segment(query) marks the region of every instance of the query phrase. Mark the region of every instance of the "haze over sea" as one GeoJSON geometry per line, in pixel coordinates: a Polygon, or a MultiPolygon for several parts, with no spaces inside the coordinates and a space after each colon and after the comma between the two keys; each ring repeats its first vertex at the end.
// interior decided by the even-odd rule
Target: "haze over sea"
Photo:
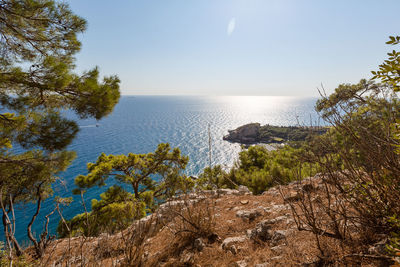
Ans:
{"type": "MultiPolygon", "coordinates": [[[[241,149],[240,145],[221,140],[229,129],[234,129],[246,123],[255,122],[266,124],[287,126],[300,124],[307,125],[318,123],[318,117],[314,109],[317,98],[307,97],[251,96],[226,96],[210,97],[188,96],[123,96],[111,115],[98,122],[92,119],[78,120],[80,127],[80,132],[68,149],[77,151],[77,158],[66,172],[60,175],[65,185],[55,185],[55,195],[63,197],[71,197],[74,186],[74,178],[80,174],[86,174],[86,163],[95,161],[102,152],[109,154],[146,153],[154,151],[159,143],[168,142],[173,147],[180,147],[182,154],[189,156],[189,163],[185,173],[189,175],[198,175],[208,164],[208,125],[210,125],[212,140],[212,163],[228,167],[232,166],[241,149]]],[[[17,239],[26,240],[26,226],[35,207],[31,205],[22,210],[18,208],[16,212],[17,230],[17,239]]],[[[44,203],[40,216],[33,227],[35,232],[39,233],[43,227],[43,217],[54,208],[54,201],[50,199],[44,203]]],[[[80,199],[74,195],[74,200],[69,207],[64,209],[63,214],[68,219],[83,211],[80,199]]],[[[95,187],[86,193],[85,198],[90,199],[97,198],[107,187],[99,188],[95,187]]],[[[50,221],[50,229],[54,234],[60,217],[53,216],[50,221]]],[[[106,186],[111,186],[114,181],[108,180],[106,186]]],[[[90,209],[90,200],[86,204],[90,209]]]]}

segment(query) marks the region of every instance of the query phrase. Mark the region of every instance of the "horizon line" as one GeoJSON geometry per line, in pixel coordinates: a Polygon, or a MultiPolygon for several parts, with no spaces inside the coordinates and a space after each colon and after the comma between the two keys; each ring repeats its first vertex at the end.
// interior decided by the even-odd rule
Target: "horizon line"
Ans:
{"type": "Polygon", "coordinates": [[[320,97],[322,96],[312,95],[220,95],[208,94],[210,95],[204,94],[131,94],[121,93],[121,96],[183,96],[202,97],[250,97],[320,97]]]}

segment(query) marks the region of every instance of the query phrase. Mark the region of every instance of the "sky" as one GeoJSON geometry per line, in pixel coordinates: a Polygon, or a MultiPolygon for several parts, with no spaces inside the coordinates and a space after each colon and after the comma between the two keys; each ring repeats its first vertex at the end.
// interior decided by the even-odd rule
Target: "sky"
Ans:
{"type": "Polygon", "coordinates": [[[73,11],[88,21],[88,30],[79,36],[83,46],[77,57],[77,73],[99,66],[102,75],[118,75],[121,80],[121,94],[126,95],[274,95],[317,96],[322,85],[329,94],[341,83],[355,83],[364,78],[371,78],[370,71],[376,69],[394,47],[385,44],[389,35],[400,35],[400,0],[392,0],[218,0],[67,0],[73,11]]]}

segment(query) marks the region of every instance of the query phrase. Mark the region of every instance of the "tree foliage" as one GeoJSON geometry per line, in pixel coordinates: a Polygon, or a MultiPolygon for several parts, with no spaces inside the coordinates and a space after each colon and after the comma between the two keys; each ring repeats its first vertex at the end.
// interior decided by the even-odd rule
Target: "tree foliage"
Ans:
{"type": "Polygon", "coordinates": [[[80,75],[73,73],[74,65],[74,54],[80,50],[80,43],[77,38],[77,34],[85,30],[86,22],[81,18],[73,14],[69,9],[68,5],[50,0],[27,0],[23,1],[0,1],[0,42],[1,46],[0,75],[0,103],[3,109],[7,109],[10,113],[3,113],[0,117],[0,126],[3,133],[2,137],[10,142],[21,143],[25,146],[41,146],[47,143],[45,149],[52,150],[62,149],[69,144],[77,132],[76,123],[63,117],[59,112],[64,109],[72,109],[81,117],[94,117],[98,120],[111,112],[119,97],[119,79],[115,76],[105,77],[103,82],[99,82],[99,69],[95,68],[80,75]],[[61,132],[64,136],[58,139],[48,137],[60,136],[61,132]]]}
{"type": "Polygon", "coordinates": [[[112,232],[126,228],[133,220],[144,216],[147,211],[154,210],[156,204],[165,199],[173,196],[178,192],[187,189],[187,186],[191,184],[191,180],[181,173],[185,168],[188,162],[188,157],[182,156],[178,148],[171,149],[170,144],[159,144],[155,151],[147,154],[109,155],[101,154],[95,163],[87,163],[88,174],[76,176],[75,182],[78,187],[74,192],[79,194],[95,186],[105,186],[108,179],[113,178],[124,186],[113,186],[100,196],[100,200],[92,200],[92,211],[84,214],[80,214],[76,216],[68,222],[71,226],[72,233],[68,233],[65,226],[61,221],[58,230],[60,235],[63,236],[70,234],[74,235],[80,233],[87,235],[98,235],[101,231],[112,232]],[[127,186],[131,189],[128,192],[127,186]]]}
{"type": "MultiPolygon", "coordinates": [[[[379,71],[372,71],[373,79],[380,79],[384,83],[392,87],[395,92],[400,91],[400,53],[394,50],[386,55],[390,56],[379,66],[379,71]]],[[[385,44],[396,45],[400,43],[400,36],[389,36],[389,40],[385,44]]]]}
{"type": "Polygon", "coordinates": [[[246,185],[254,194],[259,194],[271,187],[280,184],[286,184],[306,176],[311,176],[318,172],[318,167],[314,164],[309,164],[305,165],[300,156],[305,152],[303,147],[297,148],[287,145],[274,151],[268,151],[265,147],[259,146],[255,146],[251,147],[247,150],[240,152],[239,157],[239,162],[238,167],[231,172],[231,179],[239,184],[246,185]]]}
{"type": "Polygon", "coordinates": [[[238,185],[245,185],[255,194],[259,194],[272,187],[279,184],[286,184],[290,182],[306,176],[311,176],[317,173],[319,169],[317,164],[310,163],[306,163],[302,156],[305,152],[306,143],[297,144],[298,148],[288,145],[273,151],[269,151],[266,147],[260,145],[252,146],[247,149],[240,152],[238,160],[233,168],[228,171],[223,170],[220,164],[211,168],[206,168],[200,175],[197,181],[197,185],[202,188],[210,189],[215,188],[234,188],[238,185]]]}

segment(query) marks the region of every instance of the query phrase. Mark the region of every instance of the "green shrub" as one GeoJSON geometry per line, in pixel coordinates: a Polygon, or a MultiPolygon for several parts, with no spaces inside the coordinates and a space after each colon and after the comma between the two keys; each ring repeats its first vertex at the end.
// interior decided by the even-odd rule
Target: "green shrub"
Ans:
{"type": "Polygon", "coordinates": [[[234,167],[228,172],[225,171],[218,165],[212,168],[206,168],[200,176],[197,184],[206,189],[219,188],[234,188],[238,185],[245,185],[255,194],[260,194],[269,188],[279,184],[286,184],[290,182],[307,176],[311,176],[317,173],[319,169],[317,164],[305,163],[300,156],[306,153],[305,146],[300,144],[297,148],[287,145],[274,151],[270,151],[262,145],[258,146],[252,146],[245,150],[239,153],[239,158],[234,167]]]}

